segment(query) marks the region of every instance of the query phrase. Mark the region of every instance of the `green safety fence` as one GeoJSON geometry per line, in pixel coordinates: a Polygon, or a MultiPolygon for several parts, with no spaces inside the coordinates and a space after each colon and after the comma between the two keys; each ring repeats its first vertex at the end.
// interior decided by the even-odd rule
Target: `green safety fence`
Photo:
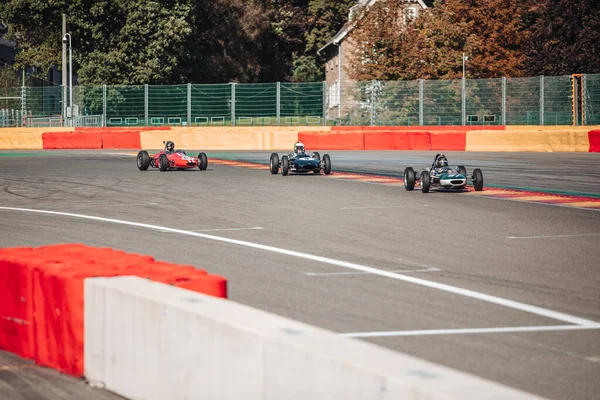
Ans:
{"type": "MultiPolygon", "coordinates": [[[[572,125],[576,116],[578,124],[600,124],[600,74],[595,75],[515,78],[448,80],[379,81],[346,82],[341,85],[322,82],[298,83],[250,83],[114,86],[75,86],[72,93],[74,118],[67,118],[64,124],[98,126],[158,126],[162,125],[183,126],[244,126],[295,125],[300,126],[334,124],[359,125],[572,125]],[[579,113],[574,116],[574,106],[579,113]],[[574,92],[577,102],[573,103],[574,92]]],[[[42,124],[47,120],[55,121],[64,115],[63,100],[65,93],[68,104],[72,95],[59,86],[0,89],[0,121],[6,126],[9,120],[16,125],[16,111],[42,124]]]]}

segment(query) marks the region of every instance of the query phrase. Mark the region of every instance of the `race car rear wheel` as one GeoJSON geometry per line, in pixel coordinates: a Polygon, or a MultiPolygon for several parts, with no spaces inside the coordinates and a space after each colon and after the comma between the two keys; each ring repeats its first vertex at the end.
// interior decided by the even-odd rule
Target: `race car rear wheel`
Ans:
{"type": "Polygon", "coordinates": [[[289,164],[288,156],[282,156],[281,161],[282,176],[288,176],[289,164]]]}
{"type": "Polygon", "coordinates": [[[317,159],[319,160],[321,159],[320,154],[319,152],[313,152],[312,155],[312,157],[317,159]]]}
{"type": "Polygon", "coordinates": [[[142,150],[138,152],[137,159],[137,163],[138,169],[142,171],[146,171],[149,167],[150,163],[150,159],[149,155],[147,151],[142,150]]]}
{"type": "Polygon", "coordinates": [[[203,152],[202,152],[198,154],[198,168],[203,171],[207,169],[208,164],[208,160],[206,154],[203,152]]]}
{"type": "Polygon", "coordinates": [[[330,156],[327,154],[326,153],[323,157],[323,170],[326,175],[329,175],[331,172],[331,165],[330,156]]]}
{"type": "Polygon", "coordinates": [[[159,157],[159,170],[163,172],[168,170],[169,166],[169,161],[168,157],[164,154],[161,154],[159,157]]]}
{"type": "Polygon", "coordinates": [[[473,172],[472,178],[475,191],[482,191],[483,187],[483,175],[481,170],[479,169],[474,169],[473,172]]]}
{"type": "Polygon", "coordinates": [[[421,189],[422,193],[428,193],[430,188],[431,179],[430,175],[428,171],[423,171],[421,175],[421,189]]]}
{"type": "Polygon", "coordinates": [[[271,174],[277,174],[279,170],[279,163],[280,163],[278,154],[276,153],[272,153],[270,157],[270,170],[271,174]]]}
{"type": "Polygon", "coordinates": [[[461,165],[459,165],[458,168],[458,172],[466,177],[467,177],[467,171],[465,167],[461,165]]]}
{"type": "Polygon", "coordinates": [[[411,191],[414,189],[415,183],[415,172],[413,168],[411,167],[407,167],[404,172],[404,186],[407,191],[411,191]]]}

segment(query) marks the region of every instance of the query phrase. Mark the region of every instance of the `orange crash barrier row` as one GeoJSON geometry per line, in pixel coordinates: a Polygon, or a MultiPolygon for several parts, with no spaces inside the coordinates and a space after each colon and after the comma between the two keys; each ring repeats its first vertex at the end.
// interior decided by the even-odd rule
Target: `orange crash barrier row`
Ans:
{"type": "Polygon", "coordinates": [[[227,280],[221,276],[213,275],[189,265],[180,265],[157,261],[151,256],[134,254],[108,248],[96,248],[78,244],[65,244],[33,248],[0,248],[0,348],[34,360],[37,364],[50,367],[74,376],[82,376],[84,371],[84,279],[89,277],[134,275],[213,296],[227,298],[227,280]]]}

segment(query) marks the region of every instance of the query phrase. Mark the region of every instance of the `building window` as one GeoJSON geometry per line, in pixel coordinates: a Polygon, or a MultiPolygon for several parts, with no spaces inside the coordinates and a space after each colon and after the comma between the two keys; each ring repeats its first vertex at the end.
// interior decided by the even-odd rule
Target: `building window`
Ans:
{"type": "Polygon", "coordinates": [[[339,106],[339,80],[329,86],[328,93],[328,106],[329,108],[333,108],[339,106]]]}

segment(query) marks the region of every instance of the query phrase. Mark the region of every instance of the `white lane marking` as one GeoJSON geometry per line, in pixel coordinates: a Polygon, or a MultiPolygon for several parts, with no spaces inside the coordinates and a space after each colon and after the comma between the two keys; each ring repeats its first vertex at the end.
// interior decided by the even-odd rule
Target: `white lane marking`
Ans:
{"type": "MultiPolygon", "coordinates": [[[[217,228],[213,229],[195,230],[190,230],[190,232],[201,232],[220,231],[231,231],[252,230],[261,230],[265,228],[261,227],[243,227],[241,228],[217,228]]],[[[167,230],[163,230],[162,233],[169,233],[172,231],[167,230]]]]}
{"type": "Polygon", "coordinates": [[[149,202],[151,203],[147,203],[121,204],[101,204],[103,203],[95,204],[74,205],[70,206],[71,207],[75,208],[96,207],[100,207],[107,206],[113,208],[111,207],[128,206],[141,206],[154,205],[158,205],[158,203],[149,202]]]}
{"type": "MultiPolygon", "coordinates": [[[[308,272],[304,272],[304,275],[311,276],[324,276],[347,275],[358,275],[371,274],[366,272],[342,272],[324,273],[308,272]]],[[[390,272],[401,273],[424,272],[430,272],[441,271],[441,269],[435,268],[430,268],[421,269],[405,270],[400,270],[392,271],[390,272]]]]}
{"type": "Polygon", "coordinates": [[[578,325],[594,325],[599,324],[594,321],[547,309],[478,292],[449,285],[426,280],[349,262],[271,246],[245,241],[177,229],[142,223],[78,214],[45,210],[7,207],[0,206],[2,210],[16,211],[72,217],[150,229],[161,231],[165,231],[217,241],[300,258],[337,266],[358,271],[366,272],[389,278],[411,283],[460,295],[534,314],[578,325]]]}
{"type": "Polygon", "coordinates": [[[418,336],[431,335],[444,335],[467,334],[492,333],[528,332],[553,331],[573,330],[600,329],[600,324],[588,324],[586,325],[565,325],[543,326],[500,327],[488,328],[447,329],[429,330],[392,331],[344,333],[338,334],[338,336],[359,338],[376,337],[418,336]]]}
{"type": "Polygon", "coordinates": [[[597,233],[593,234],[581,234],[565,235],[561,235],[539,236],[507,236],[504,238],[511,239],[530,239],[551,238],[558,238],[579,237],[600,236],[600,233],[597,233]]]}
{"type": "Polygon", "coordinates": [[[367,209],[377,209],[398,208],[410,208],[421,207],[426,207],[430,206],[427,204],[423,204],[425,205],[408,205],[388,206],[374,206],[354,207],[342,207],[339,209],[346,210],[367,209]]]}

